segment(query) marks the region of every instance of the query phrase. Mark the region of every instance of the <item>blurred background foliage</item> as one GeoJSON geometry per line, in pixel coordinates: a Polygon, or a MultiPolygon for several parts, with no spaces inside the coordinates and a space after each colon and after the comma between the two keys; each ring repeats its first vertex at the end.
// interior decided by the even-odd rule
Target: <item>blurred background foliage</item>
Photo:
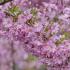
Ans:
{"type": "Polygon", "coordinates": [[[27,66],[23,69],[26,70],[46,70],[46,66],[43,64],[38,62],[38,58],[34,56],[31,54],[29,54],[27,59],[25,60],[27,64],[27,66]]]}
{"type": "Polygon", "coordinates": [[[28,57],[22,61],[23,66],[21,67],[20,68],[21,64],[21,63],[18,64],[14,63],[13,66],[13,70],[46,70],[46,66],[42,63],[39,61],[39,59],[31,54],[28,54],[28,57]],[[19,65],[20,65],[20,66],[19,67],[19,65]]]}

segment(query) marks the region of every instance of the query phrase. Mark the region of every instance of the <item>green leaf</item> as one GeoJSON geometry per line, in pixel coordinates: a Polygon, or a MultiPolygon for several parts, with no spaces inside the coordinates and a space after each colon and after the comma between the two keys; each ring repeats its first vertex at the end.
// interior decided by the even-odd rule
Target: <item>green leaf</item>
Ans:
{"type": "Polygon", "coordinates": [[[65,39],[65,35],[61,35],[61,36],[60,40],[58,40],[54,43],[57,45],[61,44],[65,39]]]}
{"type": "Polygon", "coordinates": [[[8,16],[12,16],[13,18],[13,22],[17,22],[15,21],[17,20],[19,15],[23,12],[21,10],[18,6],[14,6],[10,8],[7,8],[9,9],[5,11],[6,15],[8,16]]]}
{"type": "Polygon", "coordinates": [[[4,1],[5,0],[0,0],[0,3],[3,3],[4,1]]]}
{"type": "Polygon", "coordinates": [[[34,16],[37,15],[37,9],[36,8],[32,8],[31,10],[31,14],[34,16]]]}
{"type": "Polygon", "coordinates": [[[35,21],[32,17],[31,19],[27,20],[27,24],[29,25],[33,25],[35,21]]]}
{"type": "Polygon", "coordinates": [[[65,38],[66,39],[70,39],[70,32],[64,32],[65,38]]]}
{"type": "Polygon", "coordinates": [[[21,12],[21,11],[19,7],[15,6],[13,7],[8,9],[9,14],[13,16],[17,16],[22,13],[21,12]]]}
{"type": "Polygon", "coordinates": [[[70,39],[70,32],[64,32],[63,35],[62,34],[60,40],[58,40],[54,43],[57,45],[61,44],[64,40],[66,40],[70,39]]]}
{"type": "Polygon", "coordinates": [[[36,57],[31,54],[30,53],[27,59],[28,63],[29,62],[37,60],[37,57],[36,57]]]}
{"type": "Polygon", "coordinates": [[[36,21],[37,23],[38,19],[37,17],[33,17],[29,19],[28,19],[26,23],[27,24],[31,26],[33,26],[35,23],[36,21]]]}

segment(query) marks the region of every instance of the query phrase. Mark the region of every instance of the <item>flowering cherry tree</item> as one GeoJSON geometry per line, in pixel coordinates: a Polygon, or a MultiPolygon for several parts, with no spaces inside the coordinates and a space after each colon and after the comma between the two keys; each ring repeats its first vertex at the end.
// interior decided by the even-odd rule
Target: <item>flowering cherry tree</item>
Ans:
{"type": "Polygon", "coordinates": [[[15,64],[18,64],[21,68],[23,65],[23,63],[22,62],[26,53],[24,52],[30,53],[35,56],[39,58],[42,63],[46,64],[47,69],[50,70],[70,70],[70,0],[37,0],[0,0],[0,70],[19,70],[15,68],[15,64]]]}

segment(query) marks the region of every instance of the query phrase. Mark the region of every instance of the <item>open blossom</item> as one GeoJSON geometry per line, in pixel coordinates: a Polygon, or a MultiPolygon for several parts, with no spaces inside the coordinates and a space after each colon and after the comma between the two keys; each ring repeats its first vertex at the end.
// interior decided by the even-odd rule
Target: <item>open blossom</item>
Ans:
{"type": "Polygon", "coordinates": [[[18,70],[19,68],[23,68],[24,65],[22,61],[26,59],[28,57],[27,54],[28,53],[30,53],[34,55],[35,56],[39,57],[42,62],[48,66],[48,70],[61,70],[61,69],[65,70],[69,70],[70,68],[70,4],[70,0],[40,0],[42,1],[38,0],[34,1],[35,0],[13,0],[1,5],[0,10],[0,65],[1,63],[0,69],[2,70],[13,70],[16,68],[13,66],[17,65],[18,70]],[[4,65],[4,69],[3,68],[4,65]]]}

